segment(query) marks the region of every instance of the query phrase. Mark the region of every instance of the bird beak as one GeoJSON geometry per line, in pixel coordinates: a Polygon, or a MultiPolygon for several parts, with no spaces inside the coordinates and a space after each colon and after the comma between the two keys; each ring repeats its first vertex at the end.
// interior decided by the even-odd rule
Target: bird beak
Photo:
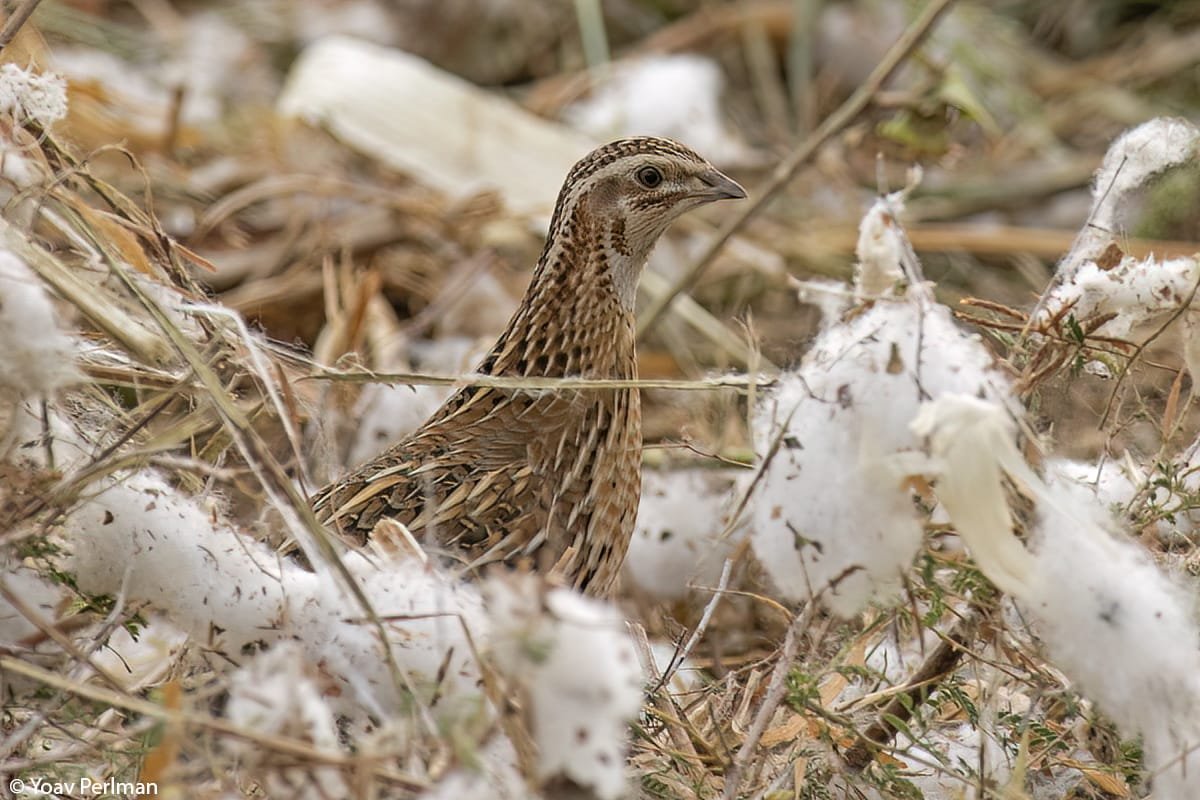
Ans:
{"type": "Polygon", "coordinates": [[[697,176],[702,186],[695,191],[695,196],[707,202],[725,199],[743,199],[747,197],[745,190],[738,183],[716,169],[710,169],[697,176]]]}

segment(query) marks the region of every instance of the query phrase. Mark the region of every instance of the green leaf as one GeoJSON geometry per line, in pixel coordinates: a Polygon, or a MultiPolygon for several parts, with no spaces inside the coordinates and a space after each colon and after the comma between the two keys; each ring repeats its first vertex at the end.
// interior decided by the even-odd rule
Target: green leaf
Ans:
{"type": "Polygon", "coordinates": [[[974,121],[991,137],[998,138],[1002,135],[1001,127],[972,90],[958,67],[952,64],[945,69],[942,82],[936,96],[944,103],[957,109],[974,121]]]}

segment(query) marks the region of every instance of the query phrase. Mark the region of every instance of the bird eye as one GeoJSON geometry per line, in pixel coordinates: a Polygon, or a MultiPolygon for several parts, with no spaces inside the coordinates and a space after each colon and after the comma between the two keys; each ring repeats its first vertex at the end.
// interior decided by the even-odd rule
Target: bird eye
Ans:
{"type": "Polygon", "coordinates": [[[635,176],[638,182],[646,188],[653,189],[660,185],[663,180],[663,176],[660,170],[652,166],[646,166],[641,168],[636,172],[635,176]]]}

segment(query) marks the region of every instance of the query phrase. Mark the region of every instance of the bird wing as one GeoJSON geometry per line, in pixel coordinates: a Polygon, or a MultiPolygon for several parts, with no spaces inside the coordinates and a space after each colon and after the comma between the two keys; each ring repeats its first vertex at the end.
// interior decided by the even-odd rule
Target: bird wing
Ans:
{"type": "Polygon", "coordinates": [[[382,454],[316,495],[312,505],[319,518],[352,542],[361,546],[381,518],[388,517],[403,523],[426,542],[478,554],[488,551],[505,539],[503,559],[529,543],[544,525],[554,500],[551,480],[535,467],[542,459],[531,460],[532,451],[548,446],[559,447],[577,403],[576,393],[466,387],[450,398],[423,427],[382,454]]]}

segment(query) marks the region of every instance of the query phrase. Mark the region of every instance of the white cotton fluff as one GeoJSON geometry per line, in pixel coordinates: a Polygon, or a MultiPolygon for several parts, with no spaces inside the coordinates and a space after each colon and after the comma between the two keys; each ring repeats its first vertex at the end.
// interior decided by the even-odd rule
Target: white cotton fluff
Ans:
{"type": "Polygon", "coordinates": [[[32,228],[41,203],[38,193],[22,191],[33,185],[46,180],[45,170],[30,158],[27,150],[0,135],[0,206],[4,211],[4,218],[11,226],[20,230],[28,230],[32,228]]]}
{"type": "Polygon", "coordinates": [[[824,329],[797,369],[781,376],[778,387],[758,405],[753,423],[756,454],[764,466],[757,501],[753,504],[752,541],[755,554],[784,596],[797,601],[818,595],[836,614],[851,616],[873,598],[893,595],[919,549],[923,529],[903,482],[909,472],[897,464],[899,454],[915,455],[920,441],[907,427],[923,401],[948,393],[961,392],[1011,402],[1010,381],[993,368],[993,360],[979,338],[958,328],[948,309],[936,303],[922,277],[920,265],[899,221],[907,189],[876,200],[860,225],[855,295],[875,302],[845,322],[824,329]]]}
{"type": "MultiPolygon", "coordinates": [[[[27,158],[28,153],[20,146],[5,137],[0,137],[0,186],[5,190],[0,196],[4,202],[6,217],[11,215],[13,194],[12,189],[25,189],[46,178],[41,165],[27,158]]],[[[25,220],[14,222],[15,227],[25,228],[25,220]]]]}
{"type": "MultiPolygon", "coordinates": [[[[61,612],[69,606],[71,596],[64,586],[47,581],[35,570],[17,560],[9,548],[0,551],[0,580],[44,621],[51,624],[57,620],[61,612]]],[[[38,627],[21,612],[9,604],[4,598],[0,597],[0,641],[11,645],[42,638],[38,627]]]]}
{"type": "Polygon", "coordinates": [[[213,10],[179,17],[178,45],[151,59],[125,58],[95,47],[71,46],[55,47],[51,64],[66,76],[73,85],[93,88],[87,103],[101,104],[102,113],[120,120],[121,130],[146,136],[162,135],[171,117],[174,90],[183,89],[182,102],[178,110],[180,122],[190,126],[218,121],[224,110],[252,97],[264,100],[271,86],[271,76],[244,25],[229,19],[229,15],[213,10]]]}
{"type": "Polygon", "coordinates": [[[921,792],[920,796],[930,798],[965,798],[973,796],[966,789],[962,772],[977,773],[983,760],[983,778],[990,784],[1003,786],[1007,782],[1012,770],[1012,764],[1003,743],[987,733],[982,726],[967,721],[954,725],[943,725],[922,734],[923,745],[918,745],[904,733],[898,734],[895,745],[897,757],[906,764],[909,782],[921,792]]]}
{"type": "MultiPolygon", "coordinates": [[[[161,134],[170,119],[171,92],[159,82],[162,72],[152,75],[119,56],[98,48],[62,46],[54,49],[52,63],[73,85],[97,89],[96,96],[103,98],[104,106],[115,108],[125,129],[143,134],[161,134]]],[[[76,104],[85,103],[81,98],[76,104]]]]}
{"type": "MultiPolygon", "coordinates": [[[[488,641],[492,624],[485,613],[478,588],[412,557],[373,563],[358,553],[348,553],[343,560],[378,615],[383,619],[395,661],[407,677],[405,688],[415,689],[422,700],[439,695],[475,697],[480,675],[471,640],[478,644],[488,641]]],[[[403,700],[379,648],[377,633],[361,606],[339,582],[326,577],[312,593],[289,591],[289,616],[292,636],[299,636],[309,656],[353,687],[360,702],[377,704],[384,712],[403,700]]]]}
{"type": "Polygon", "coordinates": [[[1200,381],[1200,308],[1194,301],[1183,315],[1183,329],[1182,336],[1184,345],[1183,350],[1184,362],[1194,386],[1200,381]]]}
{"type": "Polygon", "coordinates": [[[910,425],[913,432],[928,439],[933,462],[929,471],[937,476],[937,496],[981,570],[1003,591],[1020,596],[1026,591],[1032,570],[1032,560],[1023,545],[1012,532],[1013,523],[1002,477],[1005,472],[1029,492],[1035,492],[1041,482],[1028,466],[1015,443],[1016,425],[1009,413],[999,404],[966,393],[948,393],[923,404],[910,425]]]}
{"type": "MultiPolygon", "coordinates": [[[[187,33],[179,39],[180,46],[173,49],[150,75],[169,87],[186,87],[180,112],[183,121],[194,124],[219,121],[226,108],[242,106],[258,87],[263,90],[258,99],[265,100],[270,87],[275,86],[268,70],[263,68],[261,54],[243,22],[233,20],[230,15],[214,9],[189,15],[184,20],[187,33]]],[[[137,68],[131,64],[125,72],[132,72],[137,68]]]]}
{"type": "Polygon", "coordinates": [[[1174,480],[1182,491],[1182,495],[1174,488],[1157,487],[1152,498],[1152,503],[1161,509],[1176,511],[1163,524],[1175,533],[1189,536],[1200,528],[1200,509],[1192,507],[1192,496],[1200,491],[1200,438],[1198,438],[1177,458],[1172,466],[1174,480]]]}
{"type": "MultiPolygon", "coordinates": [[[[364,387],[354,408],[354,419],[359,420],[346,461],[350,464],[359,464],[369,461],[423,424],[452,392],[451,386],[410,386],[406,384],[371,384],[364,387]]],[[[434,340],[422,339],[412,342],[394,341],[395,349],[382,357],[382,369],[405,372],[411,359],[416,372],[434,375],[461,375],[470,371],[488,352],[478,339],[462,336],[453,336],[434,340]]]]}
{"type": "Polygon", "coordinates": [[[51,72],[38,73],[11,63],[0,65],[0,113],[8,114],[19,121],[23,119],[33,119],[44,127],[64,118],[67,113],[66,81],[59,75],[51,72]]]}
{"type": "Polygon", "coordinates": [[[1134,327],[1164,314],[1177,310],[1188,301],[1200,280],[1200,265],[1195,258],[1183,257],[1159,261],[1152,256],[1141,260],[1125,256],[1117,266],[1105,270],[1092,260],[1082,264],[1070,279],[1047,294],[1047,309],[1058,309],[1073,304],[1070,312],[1079,321],[1105,314],[1116,315],[1095,330],[1098,335],[1119,338],[1127,337],[1134,327]]]}
{"type": "Polygon", "coordinates": [[[894,294],[897,287],[907,276],[903,264],[912,251],[896,218],[897,214],[884,202],[876,202],[862,220],[856,247],[855,286],[857,299],[861,301],[894,294]]]}
{"type": "MultiPolygon", "coordinates": [[[[864,654],[862,666],[868,673],[864,676],[854,676],[844,680],[844,686],[828,704],[828,708],[838,713],[847,712],[857,707],[864,697],[907,683],[918,666],[940,642],[937,630],[932,627],[922,627],[918,637],[901,631],[894,626],[887,626],[876,633],[870,641],[861,643],[864,654]]],[[[830,676],[829,680],[842,680],[838,674],[830,676]]]]}
{"type": "MultiPolygon", "coordinates": [[[[1069,252],[1059,264],[1056,275],[1056,287],[1038,306],[1051,314],[1059,307],[1054,295],[1061,291],[1071,292],[1070,285],[1075,282],[1077,274],[1102,256],[1110,245],[1118,243],[1122,235],[1120,214],[1130,194],[1160,172],[1193,159],[1200,144],[1200,129],[1186,120],[1175,118],[1157,118],[1127,131],[1111,145],[1095,177],[1092,192],[1093,201],[1089,217],[1069,252]]],[[[1062,300],[1070,300],[1069,293],[1062,300]]]]}
{"type": "Polygon", "coordinates": [[[1190,598],[1163,575],[1144,550],[1109,533],[1111,518],[1084,488],[1065,476],[1052,474],[1046,482],[1027,466],[1014,442],[1015,427],[1006,409],[968,396],[947,396],[925,405],[912,427],[929,436],[938,495],[983,572],[1000,587],[1030,607],[1052,660],[1128,734],[1144,736],[1147,768],[1155,772],[1155,796],[1174,800],[1195,797],[1200,790],[1200,751],[1167,766],[1200,741],[1200,638],[1190,598]],[[1014,536],[1001,480],[1004,472],[1037,504],[1033,554],[1014,536]]]}
{"type": "MultiPolygon", "coordinates": [[[[1068,478],[1061,485],[1064,491],[1077,487],[1083,497],[1092,496],[1117,519],[1124,521],[1129,518],[1130,506],[1137,498],[1140,517],[1142,510],[1149,510],[1158,519],[1149,527],[1161,537],[1190,536],[1200,525],[1200,510],[1188,506],[1192,503],[1187,496],[1163,485],[1146,486],[1152,478],[1157,482],[1159,474],[1148,475],[1126,454],[1124,459],[1105,459],[1098,463],[1085,462],[1062,459],[1049,459],[1046,466],[1047,473],[1068,478]],[[1142,508],[1140,495],[1144,490],[1148,495],[1145,499],[1146,506],[1142,508]]],[[[1193,456],[1185,456],[1181,462],[1173,466],[1174,474],[1172,486],[1176,480],[1187,495],[1194,495],[1200,488],[1200,475],[1197,471],[1193,456]]]]}
{"type": "Polygon", "coordinates": [[[873,597],[894,593],[919,548],[923,529],[903,482],[904,472],[893,467],[894,454],[917,449],[920,440],[907,428],[923,400],[952,391],[999,398],[1008,396],[1008,379],[993,369],[992,358],[978,338],[959,329],[945,307],[905,301],[880,301],[856,317],[823,333],[796,372],[782,375],[778,388],[757,408],[754,423],[756,453],[766,462],[757,501],[753,505],[753,546],[758,559],[784,595],[796,601],[817,593],[840,615],[852,615],[873,597]],[[777,453],[768,456],[777,441],[777,453]]]}
{"type": "Polygon", "coordinates": [[[1128,736],[1139,732],[1144,738],[1146,768],[1154,774],[1154,796],[1163,800],[1183,800],[1200,796],[1200,672],[1200,629],[1192,611],[1195,600],[1165,577],[1142,547],[1109,533],[1109,518],[1093,504],[1083,504],[1078,494],[1066,491],[1056,482],[1049,485],[1047,502],[1039,502],[1035,544],[1035,564],[1028,599],[1051,658],[1128,736]]]}
{"type": "Polygon", "coordinates": [[[672,694],[681,695],[695,690],[708,681],[707,673],[689,657],[680,661],[683,644],[662,640],[648,640],[650,663],[646,663],[644,658],[640,657],[642,670],[648,683],[657,683],[659,679],[670,671],[670,675],[666,687],[672,694]]]}
{"type": "Polygon", "coordinates": [[[1063,489],[1075,487],[1090,494],[1106,508],[1114,512],[1131,502],[1145,481],[1145,477],[1127,456],[1124,461],[1107,457],[1098,463],[1069,459],[1048,459],[1046,465],[1046,473],[1060,476],[1071,483],[1062,482],[1063,489]]]}
{"type": "Polygon", "coordinates": [[[836,324],[849,309],[855,298],[853,293],[843,282],[822,279],[804,280],[806,281],[793,280],[792,285],[797,291],[799,302],[816,307],[820,315],[820,329],[824,330],[836,324]]]}
{"type": "Polygon", "coordinates": [[[534,794],[516,766],[517,757],[510,741],[502,735],[495,735],[475,755],[475,763],[458,769],[439,781],[437,785],[420,796],[422,800],[461,800],[465,798],[486,798],[490,800],[537,800],[538,796],[534,794]]]}
{"type": "Polygon", "coordinates": [[[1116,139],[1109,149],[1095,177],[1093,188],[1093,207],[1089,226],[1105,230],[1113,234],[1117,233],[1118,213],[1127,196],[1160,172],[1193,159],[1200,144],[1200,129],[1190,122],[1179,118],[1157,118],[1129,130],[1116,139]]]}
{"type": "Polygon", "coordinates": [[[196,640],[235,659],[248,645],[271,644],[284,639],[296,640],[311,661],[322,664],[348,690],[345,703],[384,715],[396,709],[410,686],[426,697],[458,690],[474,690],[479,674],[462,628],[465,623],[477,637],[486,638],[488,628],[477,591],[412,559],[377,565],[354,553],[344,559],[377,614],[386,619],[385,626],[397,665],[408,679],[397,685],[365,610],[334,575],[311,573],[260,543],[238,534],[219,514],[170,486],[159,474],[147,470],[123,478],[82,503],[64,522],[63,536],[70,553],[60,565],[74,575],[83,592],[116,595],[124,586],[129,601],[148,601],[196,640]]]}
{"type": "Polygon", "coordinates": [[[355,407],[354,417],[359,420],[347,458],[347,464],[360,464],[370,460],[419,427],[441,404],[447,395],[446,387],[372,384],[364,388],[355,407]]]}
{"type": "MultiPolygon", "coordinates": [[[[281,15],[277,21],[276,12],[265,10],[260,13],[270,13],[273,22],[285,22],[288,27],[288,31],[279,33],[283,40],[309,43],[334,35],[350,36],[381,44],[394,45],[397,35],[408,30],[409,26],[397,23],[396,13],[403,7],[395,7],[377,0],[348,0],[334,4],[321,3],[305,9],[305,13],[281,15]]],[[[475,6],[481,13],[488,14],[496,3],[488,3],[483,6],[475,6]]],[[[414,25],[408,35],[420,37],[425,34],[414,25]]],[[[414,15],[422,15],[418,7],[409,12],[414,15]]]]}
{"type": "Polygon", "coordinates": [[[855,298],[859,301],[896,296],[907,286],[912,300],[925,300],[932,296],[923,284],[923,275],[920,263],[899,220],[903,213],[906,196],[920,183],[922,171],[916,167],[909,171],[907,187],[877,199],[861,220],[856,247],[856,263],[853,282],[855,298]]]}
{"type": "MultiPolygon", "coordinates": [[[[52,460],[55,470],[68,471],[78,467],[92,457],[95,451],[95,445],[87,441],[74,426],[73,421],[60,412],[52,403],[46,405],[44,411],[40,400],[29,399],[15,404],[0,401],[0,463],[6,462],[19,469],[33,472],[48,469],[52,460]],[[44,420],[43,411],[48,412],[44,420]]],[[[7,481],[0,481],[0,502],[10,487],[7,481]]]]}
{"type": "Polygon", "coordinates": [[[6,387],[22,395],[47,394],[77,381],[80,375],[75,366],[76,343],[59,328],[55,309],[41,281],[21,259],[9,251],[0,250],[0,387],[6,387]]]}
{"type": "Polygon", "coordinates": [[[638,588],[655,598],[673,600],[683,598],[692,587],[714,587],[717,583],[726,557],[738,540],[736,534],[721,538],[740,494],[737,487],[738,479],[747,472],[743,470],[686,469],[669,471],[646,471],[643,476],[642,490],[636,525],[624,565],[624,573],[638,588]]]}
{"type": "MultiPolygon", "coordinates": [[[[29,567],[19,563],[9,548],[4,548],[0,553],[0,583],[23,603],[36,617],[49,625],[58,624],[70,611],[74,595],[61,584],[51,583],[29,567]]],[[[24,661],[52,670],[60,669],[62,663],[61,648],[25,615],[25,609],[18,609],[0,595],[0,648],[24,661]]],[[[47,690],[42,681],[0,669],[0,697],[4,698],[6,704],[17,698],[23,702],[35,693],[47,690]]],[[[0,501],[5,500],[0,489],[0,501]]]]}
{"type": "MultiPolygon", "coordinates": [[[[96,594],[117,594],[128,572],[128,598],[148,601],[196,638],[233,655],[252,642],[277,638],[285,607],[284,564],[269,549],[240,537],[234,529],[193,499],[173,488],[157,472],[142,471],[111,483],[86,500],[65,520],[63,535],[70,554],[63,563],[83,591],[96,594]]],[[[296,567],[289,578],[302,581],[302,570],[296,567]]]]}
{"type": "MultiPolygon", "coordinates": [[[[1094,182],[1092,211],[1087,222],[1057,269],[1054,284],[1039,302],[1033,318],[1047,321],[1067,308],[1074,318],[1081,321],[1109,314],[1114,317],[1093,331],[1098,335],[1125,338],[1136,327],[1192,302],[1200,277],[1200,265],[1194,256],[1160,260],[1151,256],[1140,260],[1121,253],[1120,213],[1130,193],[1164,170],[1194,159],[1200,144],[1200,129],[1183,119],[1157,118],[1128,131],[1112,143],[1094,182]],[[1110,263],[1119,254],[1120,260],[1110,263]]],[[[1184,358],[1193,380],[1200,376],[1200,337],[1193,335],[1200,326],[1200,314],[1193,308],[1183,317],[1189,335],[1185,337],[1184,358]]],[[[1098,361],[1094,368],[1103,374],[1108,369],[1098,361]]]]}
{"type": "Polygon", "coordinates": [[[629,135],[657,135],[684,141],[717,164],[730,165],[746,162],[750,148],[729,130],[723,118],[721,101],[724,79],[718,64],[710,58],[692,54],[651,56],[614,64],[606,81],[589,98],[565,108],[564,117],[568,123],[600,140],[629,135]]]}
{"type": "Polygon", "coordinates": [[[178,656],[186,644],[187,635],[161,615],[152,615],[148,622],[138,628],[136,636],[126,627],[120,627],[113,632],[100,650],[93,654],[91,662],[118,680],[126,691],[138,692],[147,687],[156,685],[165,679],[175,666],[178,656]]]}
{"type": "MultiPolygon", "coordinates": [[[[451,387],[441,386],[394,384],[371,384],[364,387],[354,410],[354,418],[359,420],[347,458],[347,464],[360,464],[374,458],[400,439],[420,427],[451,393],[451,387]]],[[[450,337],[444,339],[388,342],[396,345],[392,355],[383,359],[382,369],[405,371],[410,360],[398,351],[407,343],[408,355],[417,366],[415,371],[435,375],[460,375],[469,371],[486,353],[478,340],[467,337],[450,337]]]]}
{"type": "Polygon", "coordinates": [[[526,692],[530,700],[529,718],[537,751],[539,780],[563,775],[602,800],[614,800],[626,790],[625,761],[628,722],[637,715],[642,703],[642,673],[631,639],[615,607],[561,588],[542,595],[535,580],[491,581],[486,590],[494,631],[491,644],[494,661],[505,676],[526,692]]]}
{"type": "MultiPolygon", "coordinates": [[[[310,744],[315,751],[340,756],[337,722],[334,710],[324,698],[316,666],[307,662],[301,646],[282,641],[266,652],[256,656],[231,676],[228,701],[225,708],[225,716],[232,724],[245,731],[287,738],[310,744]]],[[[262,787],[269,796],[322,799],[348,796],[351,792],[344,775],[332,767],[306,764],[287,757],[288,766],[266,763],[272,758],[271,751],[252,742],[231,738],[226,745],[240,756],[241,760],[261,775],[262,787]]]]}

